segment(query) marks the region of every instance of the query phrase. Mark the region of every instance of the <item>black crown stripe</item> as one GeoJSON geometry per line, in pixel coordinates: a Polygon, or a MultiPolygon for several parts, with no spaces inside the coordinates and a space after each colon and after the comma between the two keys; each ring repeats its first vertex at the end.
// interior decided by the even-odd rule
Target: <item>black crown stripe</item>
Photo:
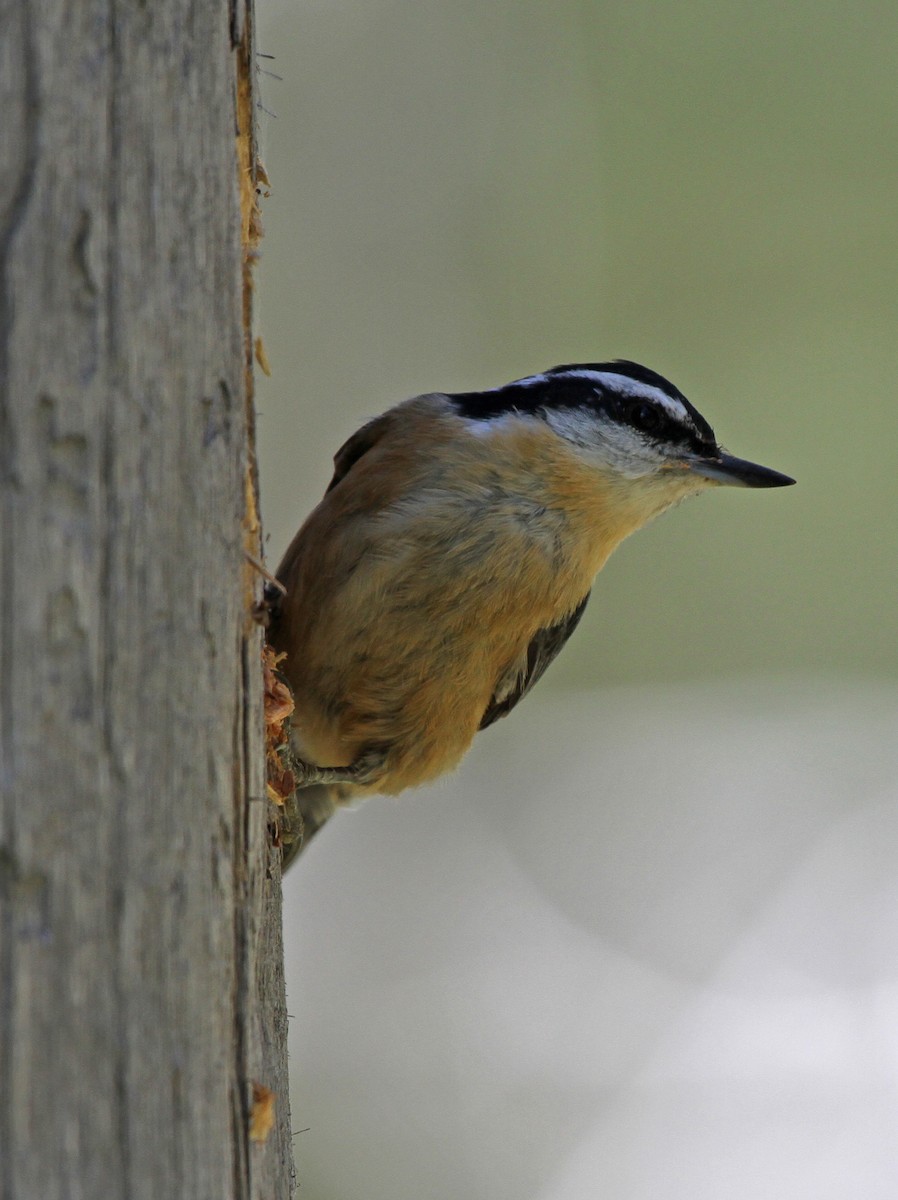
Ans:
{"type": "Polygon", "coordinates": [[[515,412],[545,420],[548,411],[589,407],[613,420],[627,423],[627,405],[620,393],[580,374],[586,372],[620,375],[656,389],[682,405],[694,425],[692,429],[672,419],[665,413],[663,440],[686,444],[703,453],[717,447],[712,427],[677,388],[661,375],[636,363],[622,360],[602,363],[570,364],[554,367],[538,376],[516,381],[489,391],[451,394],[449,398],[460,415],[469,419],[487,421],[515,412]]]}

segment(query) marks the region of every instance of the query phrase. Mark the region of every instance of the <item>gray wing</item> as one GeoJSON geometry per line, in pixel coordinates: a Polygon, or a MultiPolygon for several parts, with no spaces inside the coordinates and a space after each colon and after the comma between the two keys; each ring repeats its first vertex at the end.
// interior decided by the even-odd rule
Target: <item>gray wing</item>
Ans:
{"type": "Polygon", "coordinates": [[[571,635],[581,619],[590,595],[589,591],[578,606],[556,624],[537,631],[528,647],[526,667],[509,692],[503,692],[500,699],[494,695],[482,717],[479,728],[482,730],[510,712],[517,704],[535,685],[571,635]]]}
{"type": "Polygon", "coordinates": [[[334,457],[334,474],[325,494],[329,492],[344,478],[359,459],[376,445],[385,434],[392,420],[391,412],[387,412],[367,423],[347,440],[340,448],[334,457]]]}

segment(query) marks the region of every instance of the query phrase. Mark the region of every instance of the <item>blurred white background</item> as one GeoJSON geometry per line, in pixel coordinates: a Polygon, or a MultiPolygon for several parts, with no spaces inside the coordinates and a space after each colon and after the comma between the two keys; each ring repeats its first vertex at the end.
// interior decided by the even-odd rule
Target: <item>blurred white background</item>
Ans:
{"type": "Polygon", "coordinates": [[[283,81],[264,79],[264,158],[273,182],[258,290],[260,324],[275,374],[258,388],[263,503],[272,566],[328,482],[331,454],[362,421],[416,391],[488,387],[559,362],[632,356],[682,387],[733,451],[798,476],[799,487],[776,493],[721,492],[680,508],[626,544],[608,564],[576,636],[532,697],[482,737],[457,776],[420,794],[373,800],[325,829],[285,882],[294,1128],[300,1193],[307,1200],[721,1200],[894,1200],[898,1190],[898,899],[894,864],[898,814],[898,644],[894,633],[898,550],[894,325],[898,9],[884,4],[757,3],[462,0],[259,0],[260,46],[283,81]]]}
{"type": "Polygon", "coordinates": [[[512,719],[484,734],[462,771],[448,783],[407,799],[373,801],[334,820],[285,884],[294,1125],[312,1127],[295,1142],[302,1194],[313,1197],[577,1200],[855,1200],[893,1200],[898,1191],[898,884],[894,865],[898,831],[898,687],[809,689],[780,682],[737,688],[720,684],[535,696],[512,719]]]}

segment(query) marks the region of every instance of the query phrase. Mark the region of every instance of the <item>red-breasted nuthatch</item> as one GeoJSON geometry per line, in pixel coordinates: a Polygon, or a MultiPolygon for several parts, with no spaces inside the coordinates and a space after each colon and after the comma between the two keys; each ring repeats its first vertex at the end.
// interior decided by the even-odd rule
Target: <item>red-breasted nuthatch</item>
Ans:
{"type": "Polygon", "coordinates": [[[287,591],[273,611],[269,641],[287,656],[281,666],[296,698],[291,740],[301,787],[296,797],[299,818],[287,862],[340,803],[366,793],[395,794],[433,779],[457,766],[478,731],[507,714],[533,688],[580,621],[597,573],[622,539],[685,497],[719,484],[759,488],[792,484],[790,477],[724,453],[708,423],[671,382],[643,366],[622,362],[561,366],[485,392],[421,395],[391,409],[355,433],[335,455],[335,473],[325,496],[295,536],[276,574],[287,591]]]}

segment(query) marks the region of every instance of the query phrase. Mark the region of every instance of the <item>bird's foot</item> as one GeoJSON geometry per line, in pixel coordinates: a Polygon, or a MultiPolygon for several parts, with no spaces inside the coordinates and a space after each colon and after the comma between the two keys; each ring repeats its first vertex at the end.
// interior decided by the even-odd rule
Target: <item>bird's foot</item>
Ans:
{"type": "Polygon", "coordinates": [[[369,750],[360,755],[354,762],[345,766],[329,767],[307,762],[291,753],[289,757],[289,766],[294,776],[297,788],[304,788],[319,784],[354,784],[360,786],[366,786],[375,782],[382,772],[386,757],[385,750],[369,750]]]}

